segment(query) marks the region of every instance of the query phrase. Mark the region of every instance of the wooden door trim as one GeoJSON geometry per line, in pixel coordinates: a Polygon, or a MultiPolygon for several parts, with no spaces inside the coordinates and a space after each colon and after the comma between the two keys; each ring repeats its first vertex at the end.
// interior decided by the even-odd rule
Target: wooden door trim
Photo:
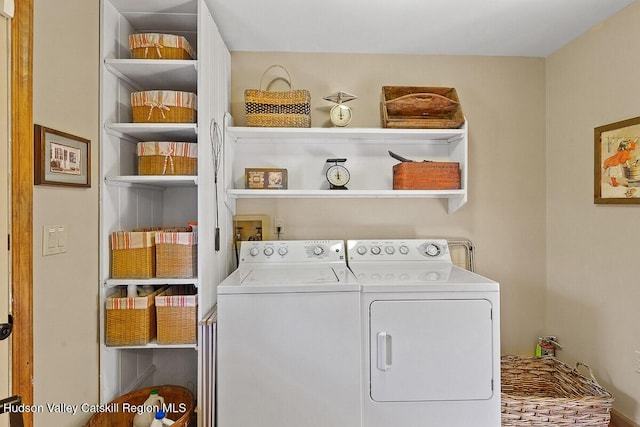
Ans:
{"type": "MultiPolygon", "coordinates": [[[[11,198],[12,202],[11,225],[12,309],[14,323],[14,331],[12,337],[12,393],[21,396],[24,404],[33,405],[33,285],[33,4],[33,0],[20,0],[15,2],[15,13],[12,21],[11,38],[11,129],[11,198]]],[[[33,414],[24,413],[24,426],[33,427],[33,414]]]]}

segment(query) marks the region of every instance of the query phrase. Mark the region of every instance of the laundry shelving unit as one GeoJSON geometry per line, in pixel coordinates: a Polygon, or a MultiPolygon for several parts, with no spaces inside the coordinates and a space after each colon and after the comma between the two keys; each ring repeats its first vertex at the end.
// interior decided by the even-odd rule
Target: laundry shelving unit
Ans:
{"type": "Polygon", "coordinates": [[[101,75],[100,197],[100,400],[105,403],[136,388],[161,384],[182,385],[192,390],[200,404],[205,405],[205,399],[198,399],[201,390],[200,353],[205,351],[198,336],[198,343],[182,345],[160,345],[154,342],[141,346],[105,346],[105,299],[115,290],[131,284],[144,286],[188,285],[197,288],[198,322],[211,310],[216,302],[216,285],[227,275],[232,262],[229,237],[226,231],[230,229],[231,217],[227,210],[220,209],[218,221],[212,214],[222,203],[215,199],[212,150],[208,129],[212,123],[222,123],[229,104],[230,82],[230,55],[219,33],[205,0],[101,0],[101,75]],[[111,279],[110,274],[111,257],[110,236],[115,231],[130,231],[141,227],[184,226],[193,221],[198,223],[197,278],[111,279]],[[197,123],[132,123],[130,93],[143,90],[173,90],[194,92],[198,95],[197,123]],[[193,176],[137,176],[136,146],[138,141],[161,141],[194,142],[198,144],[198,173],[193,176]],[[197,52],[197,60],[159,60],[131,59],[127,36],[137,32],[157,32],[184,36],[197,52]],[[214,236],[216,225],[221,229],[221,250],[214,248],[214,236]]]}
{"type": "Polygon", "coordinates": [[[439,198],[448,199],[448,212],[454,212],[467,202],[467,188],[468,130],[466,122],[460,129],[392,129],[370,128],[288,128],[230,127],[227,132],[234,143],[233,176],[227,193],[230,198],[439,198]],[[389,150],[418,162],[423,160],[460,162],[461,172],[461,190],[392,190],[392,166],[398,161],[390,157],[389,150]],[[283,190],[253,190],[244,188],[244,169],[259,167],[285,168],[288,172],[288,188],[283,190]],[[352,180],[347,184],[348,190],[328,190],[324,177],[325,160],[330,158],[347,158],[345,165],[350,171],[352,180]]]}

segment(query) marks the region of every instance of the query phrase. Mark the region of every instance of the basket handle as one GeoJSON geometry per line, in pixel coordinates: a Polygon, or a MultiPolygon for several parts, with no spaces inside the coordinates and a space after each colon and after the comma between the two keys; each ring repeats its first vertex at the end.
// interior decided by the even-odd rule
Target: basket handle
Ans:
{"type": "MultiPolygon", "coordinates": [[[[291,76],[285,67],[281,65],[275,65],[271,66],[264,71],[260,80],[259,90],[262,91],[262,88],[263,80],[268,71],[269,71],[274,68],[279,68],[283,70],[287,75],[288,79],[284,79],[283,77],[278,77],[277,79],[279,79],[284,80],[289,86],[291,91],[292,89],[293,91],[293,86],[291,76]]],[[[272,83],[275,79],[273,79],[272,83]]],[[[267,89],[265,90],[268,90],[268,86],[267,89]]]]}
{"type": "Polygon", "coordinates": [[[589,375],[594,382],[598,385],[600,385],[595,377],[593,372],[590,366],[585,363],[581,362],[576,362],[576,364],[574,370],[577,374],[578,372],[579,374],[578,369],[581,366],[585,367],[588,371],[589,375]]]}

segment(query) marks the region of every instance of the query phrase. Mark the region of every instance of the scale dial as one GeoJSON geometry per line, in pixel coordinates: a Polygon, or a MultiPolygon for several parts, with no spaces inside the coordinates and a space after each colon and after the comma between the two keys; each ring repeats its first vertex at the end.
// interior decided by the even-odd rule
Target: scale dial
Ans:
{"type": "Polygon", "coordinates": [[[350,173],[346,167],[340,164],[336,164],[329,167],[326,172],[326,177],[330,185],[330,189],[346,189],[346,185],[350,179],[350,173]]]}
{"type": "Polygon", "coordinates": [[[346,126],[351,122],[352,118],[352,112],[351,108],[343,104],[337,104],[331,108],[330,113],[330,119],[334,126],[342,127],[346,126]]]}

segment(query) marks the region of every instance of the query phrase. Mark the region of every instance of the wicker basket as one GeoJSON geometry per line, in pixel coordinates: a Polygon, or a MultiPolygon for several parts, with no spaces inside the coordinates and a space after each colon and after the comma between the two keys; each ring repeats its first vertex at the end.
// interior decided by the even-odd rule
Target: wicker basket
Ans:
{"type": "Polygon", "coordinates": [[[140,279],[151,278],[155,276],[155,243],[154,241],[155,233],[142,231],[134,232],[117,231],[112,234],[111,244],[112,252],[111,277],[115,279],[140,279]]]}
{"type": "Polygon", "coordinates": [[[382,126],[386,128],[414,128],[418,129],[439,128],[445,129],[458,128],[464,124],[465,120],[457,93],[456,88],[442,87],[392,86],[383,86],[382,90],[380,107],[382,126]]]}
{"type": "Polygon", "coordinates": [[[197,340],[196,326],[197,328],[197,295],[192,287],[182,286],[172,286],[163,293],[155,297],[157,324],[157,344],[195,344],[197,340]]]}
{"type": "Polygon", "coordinates": [[[194,93],[188,92],[161,90],[155,91],[144,91],[131,93],[131,100],[133,119],[134,123],[196,123],[197,98],[194,93]]]}
{"type": "Polygon", "coordinates": [[[290,74],[283,66],[275,65],[266,69],[261,78],[259,89],[248,89],[244,91],[246,119],[247,126],[254,127],[311,127],[310,104],[310,93],[306,90],[294,90],[290,74]],[[266,90],[262,90],[263,80],[267,72],[274,68],[281,68],[286,74],[289,79],[283,79],[290,87],[290,91],[269,91],[267,86],[266,90]]]}
{"type": "Polygon", "coordinates": [[[197,144],[184,142],[139,142],[137,145],[138,167],[138,175],[197,175],[197,144]]]}
{"type": "Polygon", "coordinates": [[[516,356],[504,356],[501,361],[501,374],[502,398],[501,418],[503,427],[547,426],[552,427],[570,426],[575,427],[608,427],[610,420],[610,411],[613,401],[613,396],[598,384],[588,366],[580,363],[573,369],[557,359],[551,357],[535,358],[516,356]],[[579,365],[583,365],[589,370],[590,378],[581,375],[577,370],[579,365]]]}
{"type": "Polygon", "coordinates": [[[162,292],[167,288],[161,288],[146,296],[132,297],[127,297],[127,289],[124,287],[116,290],[112,295],[108,296],[105,302],[105,342],[107,346],[147,345],[156,335],[156,325],[155,296],[162,292]]]}
{"type": "Polygon", "coordinates": [[[197,276],[197,233],[189,232],[163,232],[156,232],[155,238],[156,246],[156,277],[171,278],[191,278],[197,276]]]}
{"type": "Polygon", "coordinates": [[[184,37],[170,34],[150,33],[129,34],[129,43],[132,59],[171,59],[186,60],[195,59],[195,53],[188,41],[184,37]]]}
{"type": "Polygon", "coordinates": [[[180,386],[168,385],[162,386],[150,387],[133,391],[117,398],[107,404],[105,409],[114,409],[114,412],[106,411],[98,412],[93,415],[84,427],[129,427],[133,425],[133,419],[136,412],[132,410],[125,410],[134,406],[139,406],[143,404],[152,390],[158,390],[158,394],[164,398],[166,409],[172,408],[167,412],[166,417],[174,421],[173,427],[184,427],[196,425],[194,413],[195,402],[193,394],[186,388],[180,386]]]}

